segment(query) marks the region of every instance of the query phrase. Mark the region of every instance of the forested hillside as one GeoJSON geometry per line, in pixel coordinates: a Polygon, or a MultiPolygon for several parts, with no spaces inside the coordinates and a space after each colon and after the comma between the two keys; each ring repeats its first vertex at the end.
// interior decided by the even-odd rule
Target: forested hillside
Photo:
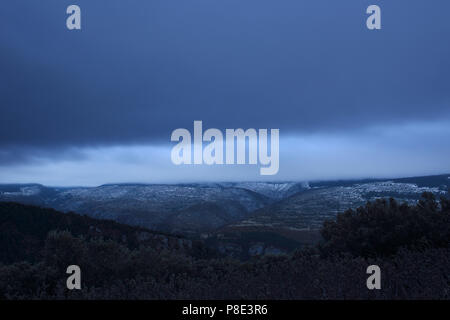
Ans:
{"type": "Polygon", "coordinates": [[[64,214],[51,210],[9,203],[0,204],[1,257],[0,274],[0,299],[7,299],[344,299],[411,299],[450,299],[450,200],[436,201],[431,194],[424,194],[424,198],[416,205],[399,204],[394,200],[377,200],[362,207],[339,214],[335,221],[326,222],[322,228],[323,242],[315,248],[300,250],[288,255],[257,257],[245,262],[218,256],[204,248],[201,243],[193,243],[186,240],[108,221],[102,221],[72,214],[64,214]],[[66,290],[66,267],[72,264],[78,264],[82,271],[82,290],[66,290]],[[370,291],[366,286],[366,268],[374,263],[382,269],[382,289],[370,291]]]}

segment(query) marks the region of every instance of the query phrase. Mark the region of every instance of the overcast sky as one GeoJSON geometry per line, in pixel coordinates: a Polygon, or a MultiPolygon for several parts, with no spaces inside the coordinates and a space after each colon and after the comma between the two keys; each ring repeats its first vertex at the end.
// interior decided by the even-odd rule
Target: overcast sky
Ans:
{"type": "Polygon", "coordinates": [[[0,12],[0,182],[35,182],[54,185],[93,185],[115,182],[160,182],[234,180],[298,180],[419,175],[450,172],[450,2],[446,0],[407,0],[385,1],[345,0],[127,0],[75,0],[24,0],[3,2],[0,12]],[[170,160],[170,135],[176,127],[192,130],[193,120],[202,120],[205,128],[280,128],[280,170],[277,176],[261,177],[257,166],[174,166],[170,160]],[[82,31],[66,30],[66,7],[71,4],[80,5],[82,12],[82,31]],[[370,31],[366,28],[366,7],[376,3],[382,8],[382,30],[370,31]]]}

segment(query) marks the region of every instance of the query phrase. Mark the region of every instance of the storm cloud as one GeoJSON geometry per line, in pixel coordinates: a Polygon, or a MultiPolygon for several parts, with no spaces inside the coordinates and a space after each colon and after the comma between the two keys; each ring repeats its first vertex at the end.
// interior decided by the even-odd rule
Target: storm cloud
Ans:
{"type": "MultiPolygon", "coordinates": [[[[449,2],[445,0],[428,1],[422,0],[375,1],[382,8],[382,30],[370,31],[365,27],[366,9],[373,1],[295,0],[226,0],[76,1],[82,11],[82,31],[70,31],[65,28],[66,9],[73,1],[58,0],[26,1],[4,3],[0,12],[0,148],[1,179],[13,182],[12,167],[20,165],[37,165],[42,158],[55,163],[67,157],[72,161],[94,159],[87,151],[120,147],[149,146],[161,151],[169,147],[170,133],[177,128],[192,128],[193,120],[201,120],[208,128],[279,128],[281,138],[346,137],[344,144],[363,145],[362,136],[376,144],[379,151],[389,159],[405,158],[409,152],[400,153],[401,145],[391,139],[381,140],[383,130],[401,130],[407,126],[413,141],[407,143],[409,151],[421,148],[425,136],[434,141],[427,149],[430,158],[445,157],[449,133],[443,129],[430,135],[424,129],[450,122],[450,26],[448,22],[449,2]]],[[[423,160],[411,173],[450,168],[423,160]]],[[[307,157],[309,151],[297,145],[281,149],[282,159],[290,152],[307,157]]],[[[333,148],[323,141],[311,140],[325,149],[333,148]]],[[[361,169],[358,173],[362,176],[378,172],[361,169]]],[[[350,175],[348,171],[337,168],[336,175],[350,175]]],[[[292,163],[285,176],[297,171],[292,163]]],[[[362,156],[354,147],[354,157],[362,156]]]]}

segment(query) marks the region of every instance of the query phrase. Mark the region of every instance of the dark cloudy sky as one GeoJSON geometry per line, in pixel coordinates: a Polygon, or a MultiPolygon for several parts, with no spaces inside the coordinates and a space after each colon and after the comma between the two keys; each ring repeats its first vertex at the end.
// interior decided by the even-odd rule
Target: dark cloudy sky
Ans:
{"type": "Polygon", "coordinates": [[[252,166],[175,167],[170,160],[170,133],[177,128],[192,128],[193,120],[203,120],[204,128],[280,128],[280,172],[273,180],[294,180],[416,175],[450,172],[450,2],[446,0],[341,0],[94,0],[21,0],[1,3],[0,15],[0,182],[37,182],[54,185],[93,185],[112,182],[174,182],[178,181],[260,179],[258,167],[252,166]],[[382,10],[382,30],[370,31],[365,27],[366,9],[371,4],[378,4],[382,10]],[[66,7],[71,4],[80,5],[82,12],[82,31],[66,30],[66,7]]]}

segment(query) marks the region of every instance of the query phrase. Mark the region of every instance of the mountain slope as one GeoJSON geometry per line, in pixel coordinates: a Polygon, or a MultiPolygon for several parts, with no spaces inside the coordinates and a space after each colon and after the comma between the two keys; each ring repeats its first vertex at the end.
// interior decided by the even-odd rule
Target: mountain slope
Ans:
{"type": "Polygon", "coordinates": [[[92,216],[98,218],[119,220],[124,223],[143,226],[148,228],[172,232],[196,232],[200,230],[217,228],[226,224],[244,219],[253,211],[274,201],[263,195],[250,190],[236,187],[213,184],[205,185],[201,184],[189,185],[141,185],[137,184],[113,185],[107,185],[91,188],[51,188],[37,185],[3,185],[0,189],[0,201],[11,201],[48,207],[65,212],[71,211],[92,216]],[[197,217],[194,223],[186,224],[190,217],[197,217]]]}
{"type": "Polygon", "coordinates": [[[304,183],[294,182],[238,182],[181,184],[176,185],[148,184],[113,184],[96,187],[52,188],[36,184],[20,185],[0,185],[0,201],[11,201],[53,208],[63,212],[74,212],[89,215],[96,218],[111,219],[127,224],[141,226],[160,231],[196,236],[200,233],[218,230],[224,227],[239,228],[282,228],[290,231],[317,229],[324,220],[335,217],[337,212],[362,205],[368,201],[383,197],[392,197],[402,202],[414,203],[424,191],[432,192],[437,195],[447,195],[450,182],[449,175],[406,178],[388,180],[378,179],[339,181],[328,181],[304,183]]]}
{"type": "Polygon", "coordinates": [[[67,230],[74,236],[82,236],[86,238],[100,238],[113,240],[130,248],[136,248],[142,245],[147,245],[161,250],[166,249],[187,251],[192,249],[193,244],[191,240],[150,231],[143,228],[129,226],[106,220],[99,220],[71,213],[64,214],[55,210],[14,203],[0,202],[0,263],[10,263],[23,260],[30,261],[39,260],[46,238],[51,230],[67,230]]]}
{"type": "Polygon", "coordinates": [[[448,196],[448,185],[442,184],[443,180],[450,185],[450,180],[445,176],[434,177],[432,185],[426,183],[427,179],[417,179],[423,181],[421,186],[414,182],[414,178],[373,182],[344,182],[340,185],[333,181],[329,187],[326,183],[321,183],[318,187],[313,184],[311,189],[301,192],[261,209],[257,210],[252,217],[234,226],[249,227],[268,227],[296,229],[318,229],[325,220],[335,218],[336,214],[350,208],[354,209],[368,202],[380,198],[393,198],[400,202],[415,204],[420,198],[423,192],[430,192],[438,196],[448,196]]]}

